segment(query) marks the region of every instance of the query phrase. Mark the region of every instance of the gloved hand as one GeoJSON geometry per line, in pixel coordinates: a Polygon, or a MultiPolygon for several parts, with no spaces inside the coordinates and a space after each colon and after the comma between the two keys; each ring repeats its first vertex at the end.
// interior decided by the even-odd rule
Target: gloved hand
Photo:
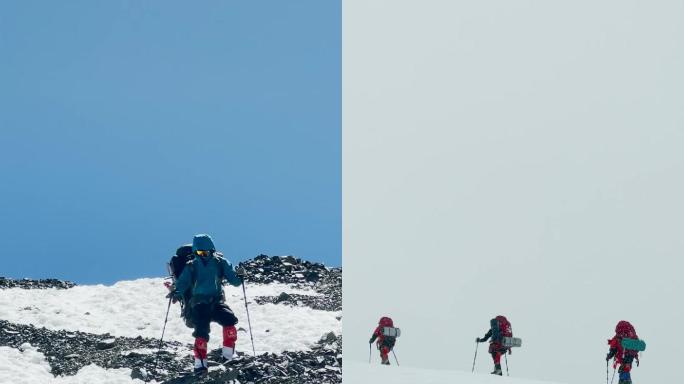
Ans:
{"type": "Polygon", "coordinates": [[[476,337],[476,343],[479,343],[483,341],[478,337],[477,339],[476,337]]]}
{"type": "Polygon", "coordinates": [[[369,344],[372,344],[374,340],[373,339],[372,337],[369,341],[369,344]]]}
{"type": "Polygon", "coordinates": [[[244,267],[238,267],[236,270],[236,274],[240,279],[244,280],[246,277],[246,271],[244,267]]]}
{"type": "Polygon", "coordinates": [[[178,292],[174,290],[175,291],[170,291],[166,296],[166,298],[170,298],[171,299],[173,303],[175,303],[181,300],[181,296],[178,292]]]}
{"type": "Polygon", "coordinates": [[[508,350],[508,354],[511,355],[512,355],[512,348],[509,348],[508,350]]]}
{"type": "Polygon", "coordinates": [[[606,356],[606,361],[609,361],[611,358],[612,357],[610,353],[609,352],[606,356]]]}

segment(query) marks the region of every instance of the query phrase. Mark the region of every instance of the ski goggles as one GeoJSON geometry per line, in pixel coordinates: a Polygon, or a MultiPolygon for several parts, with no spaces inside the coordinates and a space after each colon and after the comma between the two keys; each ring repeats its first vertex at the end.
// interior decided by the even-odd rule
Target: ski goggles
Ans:
{"type": "Polygon", "coordinates": [[[199,250],[195,251],[196,254],[200,256],[206,256],[210,254],[210,251],[202,250],[199,250]]]}

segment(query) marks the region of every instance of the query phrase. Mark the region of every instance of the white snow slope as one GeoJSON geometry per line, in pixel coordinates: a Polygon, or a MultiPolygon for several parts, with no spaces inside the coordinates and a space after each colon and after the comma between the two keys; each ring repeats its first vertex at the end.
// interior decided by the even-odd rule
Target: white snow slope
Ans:
{"type": "MultiPolygon", "coordinates": [[[[0,291],[0,319],[21,324],[29,324],[53,330],[79,331],[100,334],[109,333],[114,336],[160,338],[168,302],[165,298],[167,291],[161,278],[148,278],[130,281],[122,281],[112,285],[78,286],[67,290],[49,289],[30,290],[15,288],[0,291]]],[[[324,334],[330,332],[341,333],[341,322],[335,318],[342,314],[306,308],[271,304],[258,305],[251,299],[257,296],[277,296],[282,292],[305,295],[319,295],[311,290],[294,289],[287,285],[274,283],[267,285],[246,284],[254,340],[257,353],[307,350],[324,334]]],[[[0,382],[4,382],[3,377],[11,368],[38,374],[49,367],[36,353],[11,351],[2,350],[0,361],[0,382]],[[13,363],[20,360],[19,366],[13,363]]],[[[239,320],[237,350],[251,351],[246,312],[241,288],[225,287],[227,304],[232,308],[239,320]]],[[[180,317],[180,308],[178,304],[173,304],[170,311],[164,340],[192,343],[191,329],[186,327],[180,317]]],[[[222,340],[220,325],[212,323],[209,348],[219,348],[222,340]]],[[[107,373],[107,377],[123,377],[127,376],[107,373]]],[[[122,382],[118,381],[107,381],[103,375],[98,382],[122,382]]],[[[77,381],[54,381],[60,383],[81,382],[77,381]]],[[[34,382],[53,382],[41,379],[34,382]]],[[[124,382],[132,382],[129,376],[124,382]]]]}
{"type": "Polygon", "coordinates": [[[432,370],[412,368],[400,366],[381,366],[377,364],[370,365],[366,363],[344,361],[343,377],[344,383],[381,383],[404,384],[449,384],[453,383],[464,384],[554,384],[546,381],[527,380],[505,377],[494,376],[487,374],[474,374],[465,372],[441,370],[432,370]]]}

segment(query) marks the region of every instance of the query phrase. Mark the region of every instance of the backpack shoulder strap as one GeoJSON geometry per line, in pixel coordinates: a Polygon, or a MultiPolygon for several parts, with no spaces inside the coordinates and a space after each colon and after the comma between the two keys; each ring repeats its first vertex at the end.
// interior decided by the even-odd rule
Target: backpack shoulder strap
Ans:
{"type": "Polygon", "coordinates": [[[223,254],[219,252],[214,253],[214,257],[219,266],[219,271],[221,274],[221,276],[226,276],[224,268],[224,263],[222,262],[226,259],[223,256],[223,254]]]}
{"type": "Polygon", "coordinates": [[[189,268],[191,273],[191,276],[193,284],[196,282],[197,276],[196,268],[194,264],[195,264],[195,260],[192,260],[187,262],[185,268],[189,268]]]}

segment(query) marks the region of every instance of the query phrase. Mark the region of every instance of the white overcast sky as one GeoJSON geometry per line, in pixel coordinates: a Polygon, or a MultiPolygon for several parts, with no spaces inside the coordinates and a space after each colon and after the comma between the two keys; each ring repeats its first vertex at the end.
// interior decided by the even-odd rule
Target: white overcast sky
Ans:
{"type": "MultiPolygon", "coordinates": [[[[684,244],[684,1],[560,1],[344,0],[343,47],[343,184],[344,360],[367,361],[369,335],[381,315],[391,315],[403,332],[395,350],[402,364],[416,367],[470,370],[477,336],[483,336],[491,317],[504,313],[511,320],[515,334],[525,340],[508,361],[513,376],[577,384],[603,380],[607,342],[618,319],[630,320],[649,346],[633,376],[635,382],[674,382],[681,342],[673,335],[684,314],[681,297],[684,244]]],[[[479,373],[491,371],[491,360],[481,345],[477,366],[479,373]]]]}

